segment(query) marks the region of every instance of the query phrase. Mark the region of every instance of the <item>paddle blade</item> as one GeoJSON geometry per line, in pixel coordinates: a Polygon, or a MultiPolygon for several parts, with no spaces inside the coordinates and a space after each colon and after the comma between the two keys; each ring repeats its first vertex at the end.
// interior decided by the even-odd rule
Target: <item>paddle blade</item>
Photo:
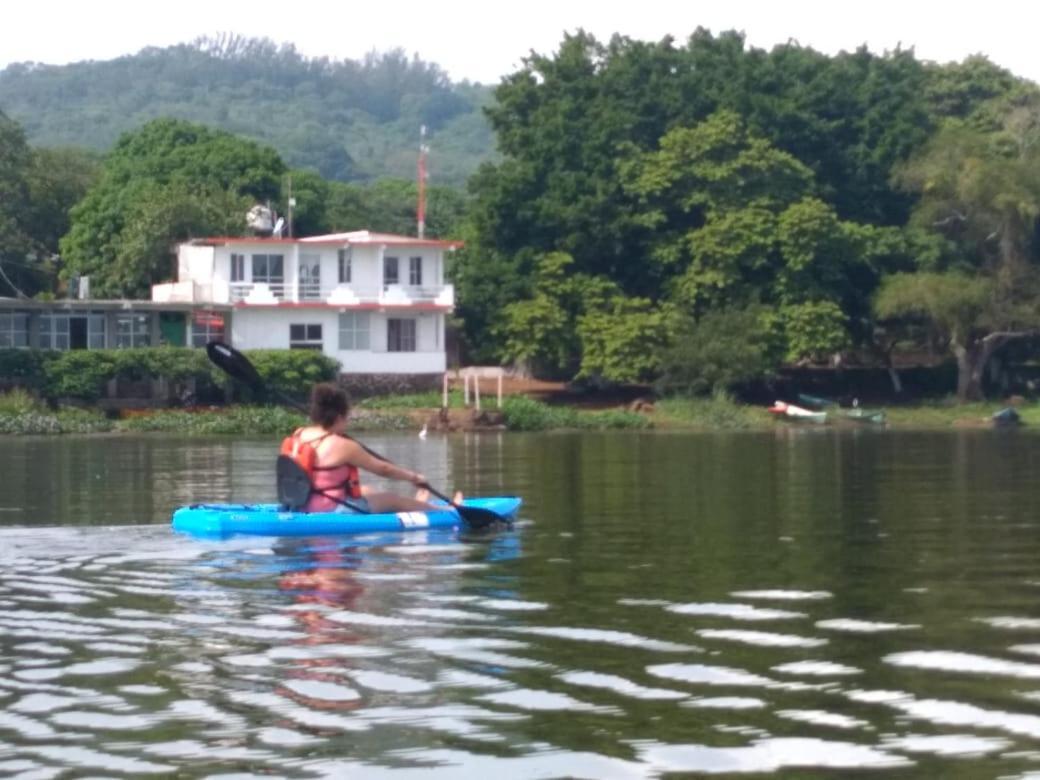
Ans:
{"type": "Polygon", "coordinates": [[[279,455],[276,464],[277,496],[280,504],[291,510],[300,510],[304,508],[309,500],[312,492],[312,484],[305,470],[294,460],[290,457],[285,455],[279,455]]]}
{"type": "Polygon", "coordinates": [[[207,355],[212,362],[231,377],[255,389],[262,389],[263,381],[252,364],[242,353],[230,346],[219,341],[212,341],[206,344],[207,355]]]}
{"type": "Polygon", "coordinates": [[[489,509],[459,504],[451,504],[470,529],[475,530],[491,529],[511,524],[509,520],[489,509]]]}

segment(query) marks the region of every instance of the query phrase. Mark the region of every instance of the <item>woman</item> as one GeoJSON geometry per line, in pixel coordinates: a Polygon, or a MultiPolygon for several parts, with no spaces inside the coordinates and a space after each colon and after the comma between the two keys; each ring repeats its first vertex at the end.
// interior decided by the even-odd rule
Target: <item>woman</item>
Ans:
{"type": "MultiPolygon", "coordinates": [[[[305,508],[306,512],[348,512],[355,511],[339,502],[345,499],[363,511],[378,513],[439,510],[445,508],[428,503],[429,494],[424,476],[372,456],[355,441],[344,436],[349,410],[347,394],[342,388],[330,383],[315,385],[312,393],[310,409],[311,426],[299,429],[293,435],[314,448],[316,455],[313,482],[314,491],[305,508]],[[420,487],[414,499],[361,486],[359,479],[359,470],[364,470],[385,478],[410,482],[420,487]]],[[[461,502],[462,494],[457,492],[452,501],[461,502]]]]}

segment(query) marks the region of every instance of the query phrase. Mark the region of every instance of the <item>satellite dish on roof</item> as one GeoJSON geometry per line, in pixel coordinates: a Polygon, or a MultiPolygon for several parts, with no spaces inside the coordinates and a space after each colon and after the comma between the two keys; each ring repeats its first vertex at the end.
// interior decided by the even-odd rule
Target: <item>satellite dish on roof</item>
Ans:
{"type": "Polygon", "coordinates": [[[279,217],[273,228],[272,236],[277,238],[281,238],[285,225],[285,221],[283,217],[279,217]]]}
{"type": "Polygon", "coordinates": [[[258,204],[252,207],[246,215],[246,220],[248,227],[256,233],[268,235],[272,232],[274,219],[271,209],[266,206],[258,204]]]}

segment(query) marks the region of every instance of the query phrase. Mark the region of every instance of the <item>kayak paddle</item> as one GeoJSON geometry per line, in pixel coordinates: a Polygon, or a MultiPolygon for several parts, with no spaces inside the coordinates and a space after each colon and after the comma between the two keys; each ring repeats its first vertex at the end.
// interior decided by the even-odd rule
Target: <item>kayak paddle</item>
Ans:
{"type": "MultiPolygon", "coordinates": [[[[245,355],[231,346],[219,341],[212,341],[206,344],[207,355],[212,362],[231,377],[261,393],[268,389],[262,378],[245,355]]],[[[424,483],[419,486],[426,489],[433,495],[447,502],[469,526],[475,529],[487,528],[493,524],[507,521],[496,513],[488,509],[455,503],[428,483],[424,483]]],[[[309,416],[308,409],[281,391],[275,389],[274,393],[286,404],[309,416]]],[[[367,453],[378,460],[385,462],[389,460],[352,437],[345,433],[340,435],[355,442],[367,453]]]]}

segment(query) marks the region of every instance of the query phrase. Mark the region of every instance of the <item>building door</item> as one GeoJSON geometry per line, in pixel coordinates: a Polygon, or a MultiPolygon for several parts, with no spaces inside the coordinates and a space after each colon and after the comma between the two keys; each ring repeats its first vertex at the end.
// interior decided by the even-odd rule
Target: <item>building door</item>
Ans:
{"type": "Polygon", "coordinates": [[[86,349],[88,346],[88,318],[84,316],[69,316],[69,347],[72,349],[86,349]]]}
{"type": "Polygon", "coordinates": [[[160,312],[159,316],[160,334],[160,340],[162,344],[178,347],[182,347],[186,346],[186,319],[184,313],[178,312],[160,312]]]}

